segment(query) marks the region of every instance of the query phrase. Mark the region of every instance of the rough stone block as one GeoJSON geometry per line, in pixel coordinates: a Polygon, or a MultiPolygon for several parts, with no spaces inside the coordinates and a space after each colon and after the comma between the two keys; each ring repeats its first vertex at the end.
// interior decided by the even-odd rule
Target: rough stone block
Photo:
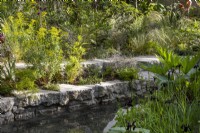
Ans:
{"type": "Polygon", "coordinates": [[[35,112],[26,112],[19,114],[15,114],[15,120],[25,120],[30,119],[35,117],[35,112]]]}
{"type": "Polygon", "coordinates": [[[60,93],[60,100],[59,104],[62,106],[67,105],[69,101],[69,96],[67,92],[63,93],[60,93]]]}
{"type": "Polygon", "coordinates": [[[4,114],[0,114],[0,124],[6,124],[10,122],[14,121],[14,114],[12,112],[8,112],[4,114]]]}
{"type": "Polygon", "coordinates": [[[7,112],[12,110],[14,103],[14,98],[8,98],[10,97],[6,98],[1,98],[0,101],[0,113],[3,114],[7,112]]]}
{"type": "Polygon", "coordinates": [[[94,88],[94,97],[97,98],[103,97],[107,95],[107,91],[106,87],[100,85],[96,85],[94,88]]]}

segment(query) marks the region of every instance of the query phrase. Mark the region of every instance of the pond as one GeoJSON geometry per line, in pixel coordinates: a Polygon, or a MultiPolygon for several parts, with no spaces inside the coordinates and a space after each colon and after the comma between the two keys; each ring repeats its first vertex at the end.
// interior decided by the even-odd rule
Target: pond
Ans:
{"type": "Polygon", "coordinates": [[[111,104],[107,105],[101,105],[88,108],[83,110],[71,112],[67,112],[55,115],[47,116],[43,116],[39,118],[35,118],[30,120],[24,121],[17,121],[12,123],[8,125],[2,125],[0,128],[0,132],[3,133],[102,133],[104,128],[106,127],[107,123],[113,119],[117,110],[118,109],[117,104],[111,104]]]}

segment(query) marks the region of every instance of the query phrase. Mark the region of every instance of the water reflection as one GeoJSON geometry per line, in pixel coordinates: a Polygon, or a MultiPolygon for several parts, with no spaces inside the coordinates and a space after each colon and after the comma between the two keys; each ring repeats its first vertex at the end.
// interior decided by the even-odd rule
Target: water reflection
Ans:
{"type": "Polygon", "coordinates": [[[34,119],[27,121],[18,121],[11,124],[2,126],[0,130],[1,132],[2,133],[102,133],[103,130],[107,123],[112,120],[117,110],[117,108],[116,104],[111,104],[113,105],[103,105],[94,107],[87,109],[82,110],[69,113],[70,112],[66,112],[62,114],[42,117],[34,119]]]}

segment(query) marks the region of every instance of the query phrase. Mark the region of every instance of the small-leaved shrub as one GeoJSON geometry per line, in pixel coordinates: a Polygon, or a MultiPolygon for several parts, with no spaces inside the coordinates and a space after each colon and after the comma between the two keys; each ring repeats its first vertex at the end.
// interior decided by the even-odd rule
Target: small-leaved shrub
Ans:
{"type": "Polygon", "coordinates": [[[110,66],[106,66],[102,72],[102,76],[104,80],[111,80],[115,79],[116,75],[116,72],[114,68],[110,66]]]}
{"type": "Polygon", "coordinates": [[[17,70],[16,73],[16,89],[19,90],[26,90],[33,91],[37,91],[37,87],[35,83],[36,79],[37,79],[37,75],[36,71],[35,71],[31,69],[24,69],[20,70],[17,70]]]}
{"type": "Polygon", "coordinates": [[[91,65],[92,66],[89,66],[83,69],[82,75],[79,77],[77,82],[79,83],[77,84],[94,84],[99,83],[103,81],[101,70],[101,69],[100,67],[91,65]]]}
{"type": "Polygon", "coordinates": [[[47,84],[42,88],[46,90],[59,91],[60,89],[60,88],[58,84],[54,84],[48,83],[50,84],[47,84]]]}
{"type": "Polygon", "coordinates": [[[138,70],[135,68],[123,68],[119,69],[116,71],[117,75],[117,78],[118,76],[120,80],[130,81],[134,79],[138,79],[138,70]]]}
{"type": "Polygon", "coordinates": [[[67,64],[65,68],[66,78],[67,82],[70,83],[74,83],[78,76],[80,76],[82,72],[82,69],[81,62],[83,58],[83,56],[85,53],[85,48],[83,47],[82,36],[79,35],[77,39],[78,39],[72,46],[69,51],[69,55],[70,55],[68,59],[67,60],[67,64]]]}

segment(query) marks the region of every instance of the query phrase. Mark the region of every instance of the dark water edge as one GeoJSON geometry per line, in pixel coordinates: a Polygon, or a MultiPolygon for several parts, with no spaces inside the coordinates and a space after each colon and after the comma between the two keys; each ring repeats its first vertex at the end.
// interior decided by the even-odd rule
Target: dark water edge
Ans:
{"type": "Polygon", "coordinates": [[[113,119],[118,108],[118,104],[116,103],[111,103],[113,104],[105,105],[98,105],[85,109],[77,111],[71,112],[67,111],[61,114],[57,114],[44,116],[38,118],[30,119],[32,120],[21,121],[17,121],[7,125],[1,125],[0,128],[0,133],[102,133],[107,123],[113,119]]]}

